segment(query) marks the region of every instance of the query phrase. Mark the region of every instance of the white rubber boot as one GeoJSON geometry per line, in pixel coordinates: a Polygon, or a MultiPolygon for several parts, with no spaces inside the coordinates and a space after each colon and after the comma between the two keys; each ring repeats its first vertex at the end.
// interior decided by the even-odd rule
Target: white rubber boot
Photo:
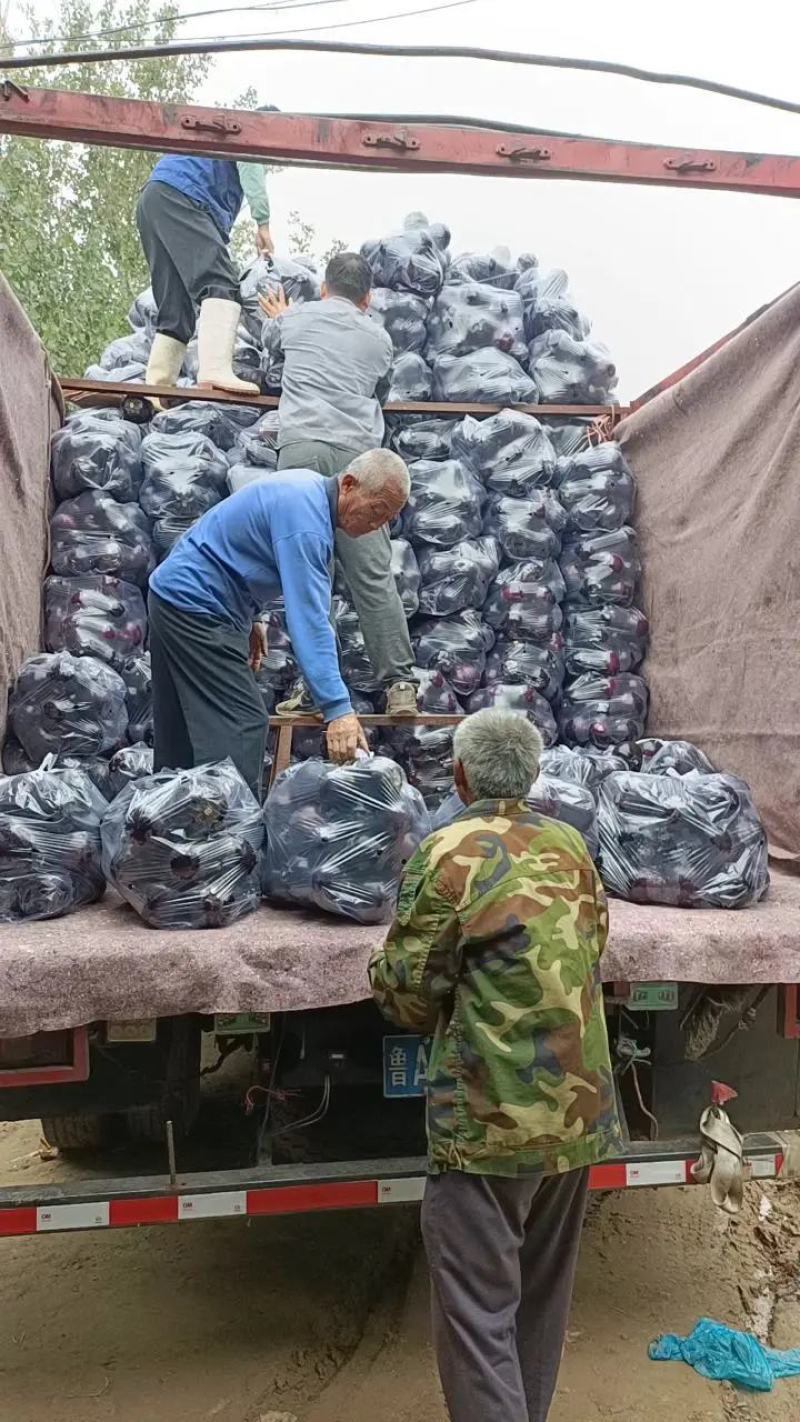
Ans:
{"type": "MultiPolygon", "coordinates": [[[[174,386],[180,374],[187,347],[185,344],[165,334],[156,333],[150,353],[144,379],[145,384],[174,386]]],[[[154,398],[150,401],[159,411],[163,408],[160,401],[154,398]]]]}
{"type": "Polygon", "coordinates": [[[235,340],[241,312],[238,302],[217,298],[206,298],[201,304],[197,328],[199,368],[198,373],[198,385],[246,395],[259,395],[259,386],[238,378],[233,372],[232,363],[235,340]]]}

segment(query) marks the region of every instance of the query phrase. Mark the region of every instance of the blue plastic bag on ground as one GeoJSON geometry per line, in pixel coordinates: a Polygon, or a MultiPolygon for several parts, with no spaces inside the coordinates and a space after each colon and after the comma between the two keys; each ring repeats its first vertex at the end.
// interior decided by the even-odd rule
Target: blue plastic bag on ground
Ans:
{"type": "Polygon", "coordinates": [[[656,1361],[684,1361],[702,1376],[717,1381],[728,1381],[754,1391],[771,1391],[777,1378],[800,1376],[800,1349],[778,1350],[766,1347],[752,1334],[739,1331],[708,1318],[701,1318],[691,1333],[685,1337],[669,1334],[662,1335],[649,1346],[649,1357],[656,1361]]]}

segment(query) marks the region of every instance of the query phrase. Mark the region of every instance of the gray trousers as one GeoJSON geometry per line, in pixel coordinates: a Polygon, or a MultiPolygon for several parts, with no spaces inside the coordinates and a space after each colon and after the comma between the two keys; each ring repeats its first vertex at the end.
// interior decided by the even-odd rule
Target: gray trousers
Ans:
{"type": "MultiPolygon", "coordinates": [[[[335,546],[358,619],[372,670],[376,678],[385,688],[399,681],[413,681],[413,655],[406,617],[391,569],[391,546],[388,528],[383,526],[378,531],[353,539],[340,529],[336,531],[335,546]]],[[[358,451],[310,440],[280,446],[278,468],[308,468],[330,477],[341,473],[356,456],[358,451]]]]}
{"type": "Polygon", "coordinates": [[[155,770],[189,768],[229,757],[260,801],[267,726],[265,707],[249,662],[249,636],[209,617],[182,612],[161,599],[151,589],[148,602],[150,655],[152,672],[155,770]]]}
{"type": "Polygon", "coordinates": [[[569,1311],[588,1186],[588,1169],[547,1177],[507,1178],[450,1171],[428,1179],[422,1210],[422,1230],[431,1273],[433,1334],[440,1376],[452,1422],[546,1422],[558,1374],[569,1311]]]}
{"type": "Polygon", "coordinates": [[[151,284],[157,308],[156,330],[187,344],[194,333],[196,322],[196,307],[209,296],[240,302],[239,280],[223,237],[207,210],[201,204],[166,184],[151,180],[141,191],[137,206],[136,221],[151,277],[151,284]]]}

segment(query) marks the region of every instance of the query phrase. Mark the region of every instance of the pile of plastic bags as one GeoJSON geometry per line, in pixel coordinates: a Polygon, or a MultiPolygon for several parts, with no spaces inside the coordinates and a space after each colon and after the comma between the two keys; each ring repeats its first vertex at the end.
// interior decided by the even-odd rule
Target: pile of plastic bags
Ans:
{"type": "Polygon", "coordinates": [[[49,767],[0,779],[0,921],[5,922],[53,918],[101,898],[106,882],[101,868],[100,825],[107,803],[85,771],[49,767]]]}
{"type": "Polygon", "coordinates": [[[107,879],[150,926],[160,928],[218,928],[229,924],[256,908],[261,897],[260,875],[264,828],[259,805],[230,760],[192,770],[166,771],[130,781],[107,809],[102,824],[102,866],[107,879]]]}
{"type": "Polygon", "coordinates": [[[393,912],[400,875],[404,864],[430,827],[423,800],[408,783],[399,765],[381,755],[336,767],[315,758],[292,766],[277,779],[263,809],[267,833],[264,869],[264,891],[268,897],[321,909],[364,923],[384,923],[393,912]]]}

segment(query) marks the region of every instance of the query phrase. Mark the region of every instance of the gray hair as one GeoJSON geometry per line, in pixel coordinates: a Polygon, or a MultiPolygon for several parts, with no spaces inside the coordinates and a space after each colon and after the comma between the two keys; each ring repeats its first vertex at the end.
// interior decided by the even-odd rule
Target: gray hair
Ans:
{"type": "Polygon", "coordinates": [[[382,448],[375,448],[359,455],[348,465],[344,472],[355,478],[363,490],[368,493],[383,489],[387,484],[396,486],[403,499],[403,505],[408,500],[411,484],[409,471],[403,459],[392,451],[382,448]]]}
{"type": "Polygon", "coordinates": [[[538,773],[543,744],[539,731],[525,715],[497,707],[489,707],[468,716],[457,727],[453,742],[453,759],[461,764],[470,790],[477,799],[518,800],[528,795],[538,773]]]}

